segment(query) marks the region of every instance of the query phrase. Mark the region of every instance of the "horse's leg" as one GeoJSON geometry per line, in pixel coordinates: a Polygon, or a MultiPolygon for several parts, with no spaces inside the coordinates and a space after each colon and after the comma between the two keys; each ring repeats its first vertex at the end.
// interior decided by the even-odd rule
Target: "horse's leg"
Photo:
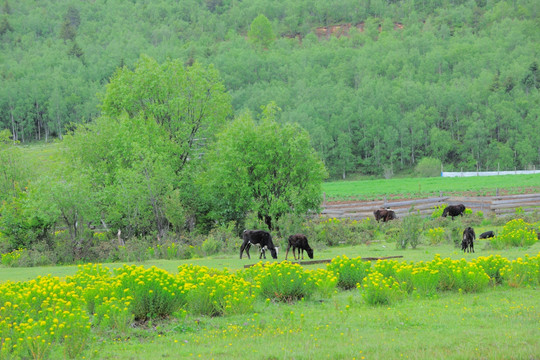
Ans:
{"type": "Polygon", "coordinates": [[[291,244],[289,244],[287,248],[286,253],[285,260],[287,260],[288,253],[290,248],[291,248],[291,244]]]}

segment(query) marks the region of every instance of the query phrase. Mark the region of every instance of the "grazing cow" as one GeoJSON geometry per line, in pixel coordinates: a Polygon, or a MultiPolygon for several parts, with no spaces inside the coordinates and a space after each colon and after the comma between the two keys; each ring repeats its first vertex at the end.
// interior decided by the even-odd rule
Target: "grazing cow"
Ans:
{"type": "Polygon", "coordinates": [[[470,252],[474,253],[474,245],[475,233],[473,228],[469,227],[468,227],[463,231],[462,250],[465,252],[470,252]]]}
{"type": "Polygon", "coordinates": [[[463,204],[458,204],[460,205],[450,205],[448,206],[443,210],[442,217],[447,217],[449,214],[452,218],[454,221],[454,217],[459,215],[462,216],[466,208],[463,204]]]}
{"type": "Polygon", "coordinates": [[[479,239],[485,239],[494,237],[495,235],[493,231],[489,231],[482,233],[479,237],[479,239]]]}
{"type": "Polygon", "coordinates": [[[285,260],[287,260],[288,253],[290,248],[292,247],[292,251],[295,261],[296,257],[295,250],[299,251],[298,252],[298,259],[300,259],[300,251],[303,259],[303,253],[305,249],[310,259],[313,259],[313,249],[309,246],[308,241],[306,236],[302,234],[297,234],[295,235],[291,235],[288,239],[288,247],[286,253],[285,260]]]}
{"type": "Polygon", "coordinates": [[[395,219],[397,218],[394,211],[389,209],[379,209],[375,211],[374,210],[374,215],[377,222],[381,220],[384,222],[395,219]]]}
{"type": "Polygon", "coordinates": [[[262,230],[244,230],[242,234],[243,242],[241,246],[240,253],[240,260],[245,249],[248,258],[250,259],[249,248],[250,250],[251,245],[256,245],[260,247],[260,259],[264,256],[265,260],[266,258],[265,251],[269,249],[273,259],[277,259],[277,249],[274,245],[270,233],[262,230]]]}

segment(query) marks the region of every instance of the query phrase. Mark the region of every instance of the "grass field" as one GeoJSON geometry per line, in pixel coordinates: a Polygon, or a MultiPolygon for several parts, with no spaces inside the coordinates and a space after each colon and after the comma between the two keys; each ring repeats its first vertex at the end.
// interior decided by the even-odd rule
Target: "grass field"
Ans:
{"type": "Polygon", "coordinates": [[[294,305],[257,302],[254,314],[246,316],[234,316],[226,318],[188,317],[151,330],[140,330],[130,339],[109,340],[93,343],[89,358],[110,359],[156,359],[171,358],[194,359],[262,359],[538,359],[540,355],[538,339],[538,324],[540,320],[537,289],[509,289],[490,290],[480,294],[462,294],[452,293],[432,299],[409,299],[391,306],[368,306],[362,302],[357,290],[341,292],[329,300],[300,302],[294,305]]]}
{"type": "Polygon", "coordinates": [[[500,188],[501,194],[506,193],[514,194],[528,192],[540,192],[540,174],[532,175],[513,175],[458,178],[444,178],[440,177],[426,178],[404,178],[349,181],[337,181],[323,183],[323,190],[327,201],[338,200],[366,200],[382,198],[386,196],[396,198],[411,198],[429,196],[438,196],[440,191],[447,195],[451,193],[471,193],[477,195],[495,195],[496,190],[500,188]]]}
{"type": "MultiPolygon", "coordinates": [[[[115,334],[114,330],[94,332],[94,338],[79,358],[104,359],[155,359],[174,358],[197,359],[235,359],[249,357],[255,359],[530,359],[540,359],[540,346],[538,340],[540,317],[539,289],[535,287],[517,288],[499,287],[472,294],[453,292],[439,293],[431,298],[409,297],[393,305],[375,306],[366,304],[358,290],[339,291],[329,299],[315,297],[292,304],[256,301],[253,314],[211,317],[190,314],[174,316],[166,321],[150,322],[133,328],[126,334],[115,334]]],[[[334,247],[316,252],[316,259],[330,259],[339,255],[370,257],[403,256],[401,260],[417,262],[431,260],[436,254],[454,259],[466,259],[493,254],[499,254],[509,259],[515,259],[526,254],[535,255],[540,252],[540,242],[527,249],[515,248],[498,251],[488,249],[485,240],[478,240],[475,254],[465,254],[450,245],[420,246],[415,250],[396,250],[394,244],[381,242],[351,247],[334,247]]],[[[237,254],[178,261],[157,260],[141,263],[146,267],[155,266],[174,272],[180,264],[189,263],[220,269],[239,269],[258,260],[238,259],[237,254]]],[[[66,276],[75,274],[76,265],[38,268],[3,268],[0,272],[0,282],[28,280],[40,275],[66,276]]],[[[51,359],[64,358],[62,347],[57,347],[50,355],[51,359]]],[[[123,264],[106,264],[112,268],[123,264]]],[[[285,256],[280,252],[279,261],[285,256]]]]}

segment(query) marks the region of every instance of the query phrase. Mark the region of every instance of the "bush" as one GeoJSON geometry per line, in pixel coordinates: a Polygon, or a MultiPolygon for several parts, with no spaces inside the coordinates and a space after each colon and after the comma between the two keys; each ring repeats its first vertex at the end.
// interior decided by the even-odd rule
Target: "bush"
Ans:
{"type": "Polygon", "coordinates": [[[525,247],[533,245],[538,239],[536,231],[533,225],[530,224],[521,219],[515,219],[510,221],[504,226],[502,231],[496,237],[492,238],[490,242],[493,248],[498,249],[509,247],[525,247]]]}
{"type": "Polygon", "coordinates": [[[186,294],[184,290],[187,280],[182,277],[172,275],[164,270],[153,267],[146,269],[140,266],[131,266],[125,265],[121,268],[113,270],[120,282],[118,287],[124,291],[126,296],[131,296],[132,300],[130,308],[135,320],[143,321],[154,318],[162,318],[170,315],[182,305],[186,303],[186,294]]]}
{"type": "Polygon", "coordinates": [[[503,281],[512,287],[517,287],[539,285],[540,283],[540,254],[532,258],[526,254],[524,259],[520,257],[504,267],[500,272],[503,281]]]}
{"type": "Polygon", "coordinates": [[[290,302],[303,298],[307,298],[313,294],[316,285],[309,273],[304,271],[301,265],[285,261],[280,263],[276,262],[272,263],[268,262],[264,264],[260,262],[244,271],[241,276],[252,280],[255,285],[257,294],[264,299],[272,299],[276,301],[290,302]]]}
{"type": "Polygon", "coordinates": [[[337,286],[343,289],[351,289],[356,287],[370,271],[371,266],[371,262],[367,261],[362,261],[361,257],[358,257],[351,259],[345,256],[337,256],[327,265],[327,269],[337,275],[337,286]]]}
{"type": "Polygon", "coordinates": [[[441,204],[443,205],[436,206],[434,209],[434,210],[431,215],[431,218],[434,219],[442,217],[444,210],[447,206],[447,204],[441,204]]]}
{"type": "Polygon", "coordinates": [[[206,257],[207,256],[208,256],[216,254],[220,252],[221,252],[222,244],[221,242],[217,240],[210,236],[205,240],[203,241],[202,245],[202,249],[206,257]]]}
{"type": "Polygon", "coordinates": [[[1,257],[1,264],[7,267],[15,267],[18,265],[18,261],[19,259],[26,250],[27,249],[17,249],[19,250],[14,250],[8,253],[2,254],[1,257]]]}
{"type": "Polygon", "coordinates": [[[490,278],[490,284],[493,286],[502,283],[501,271],[511,263],[508,259],[504,258],[499,255],[490,255],[486,257],[478,257],[477,259],[473,259],[472,262],[483,268],[483,269],[490,278]]]}
{"type": "Polygon", "coordinates": [[[438,159],[427,157],[423,157],[418,163],[415,168],[415,172],[421,177],[436,177],[441,176],[441,161],[438,159]]]}
{"type": "Polygon", "coordinates": [[[403,298],[406,293],[398,282],[392,277],[384,277],[384,275],[376,271],[371,271],[361,284],[358,284],[358,288],[366,302],[371,305],[384,305],[391,304],[400,299],[403,298]]]}
{"type": "Polygon", "coordinates": [[[235,275],[221,274],[212,274],[206,269],[198,278],[195,284],[189,285],[187,296],[187,308],[194,313],[211,316],[217,316],[247,313],[253,310],[253,303],[255,299],[255,295],[251,293],[251,284],[235,275]]]}
{"type": "Polygon", "coordinates": [[[422,219],[419,214],[412,214],[403,218],[401,231],[395,247],[405,249],[409,243],[413,250],[419,245],[423,227],[423,223],[422,219]]]}
{"type": "Polygon", "coordinates": [[[436,227],[438,228],[433,228],[428,230],[426,234],[426,238],[427,238],[430,245],[434,245],[439,244],[444,240],[444,229],[440,227],[436,227]]]}

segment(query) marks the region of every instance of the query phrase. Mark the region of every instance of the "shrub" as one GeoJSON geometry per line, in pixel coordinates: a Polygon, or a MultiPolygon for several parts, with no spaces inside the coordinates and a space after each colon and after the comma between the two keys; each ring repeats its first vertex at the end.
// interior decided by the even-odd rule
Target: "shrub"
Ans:
{"type": "Polygon", "coordinates": [[[531,256],[525,254],[525,258],[519,258],[511,262],[511,264],[505,266],[500,272],[503,282],[505,282],[512,287],[519,287],[531,285],[536,285],[540,284],[540,254],[532,258],[531,256]]]}
{"type": "Polygon", "coordinates": [[[448,258],[442,259],[438,253],[434,258],[435,259],[425,264],[428,269],[438,271],[439,281],[437,288],[440,290],[457,290],[467,292],[477,292],[481,291],[487,287],[490,281],[490,278],[483,267],[473,262],[468,263],[465,259],[457,260],[452,260],[448,258]]]}
{"type": "Polygon", "coordinates": [[[442,217],[444,210],[447,206],[447,204],[443,204],[435,207],[433,213],[432,211],[431,218],[433,219],[442,217]]]}
{"type": "Polygon", "coordinates": [[[498,249],[514,246],[515,247],[523,247],[530,246],[538,240],[536,231],[533,225],[530,224],[521,219],[513,219],[504,225],[503,230],[495,237],[490,241],[493,248],[498,249]]]}
{"type": "Polygon", "coordinates": [[[429,229],[426,233],[426,237],[428,240],[429,244],[433,245],[440,244],[444,239],[444,229],[440,227],[436,227],[436,228],[429,229]]]}
{"type": "Polygon", "coordinates": [[[222,245],[219,240],[214,239],[213,237],[209,236],[202,244],[202,249],[205,255],[208,256],[216,254],[220,252],[221,250],[221,245],[222,245]]]}
{"type": "Polygon", "coordinates": [[[10,267],[14,267],[18,265],[18,261],[19,259],[26,250],[26,249],[19,248],[18,250],[14,250],[8,253],[2,254],[1,258],[1,262],[3,266],[10,267]]]}
{"type": "Polygon", "coordinates": [[[403,219],[402,224],[402,229],[398,239],[395,247],[405,249],[409,243],[414,250],[420,242],[420,238],[422,233],[423,223],[422,225],[422,220],[419,214],[411,214],[403,219]]]}
{"type": "Polygon", "coordinates": [[[268,298],[277,301],[290,302],[311,296],[315,289],[315,284],[309,274],[303,270],[302,266],[286,261],[280,263],[276,262],[258,263],[254,266],[245,270],[240,276],[253,279],[256,289],[257,294],[264,299],[268,298]]]}
{"type": "Polygon", "coordinates": [[[196,283],[189,284],[187,296],[187,308],[194,313],[212,316],[216,316],[247,313],[253,310],[253,304],[255,297],[251,292],[251,284],[244,280],[234,275],[212,274],[206,271],[198,277],[196,283]]]}
{"type": "Polygon", "coordinates": [[[316,269],[308,272],[309,276],[309,280],[314,283],[316,293],[320,295],[323,298],[330,298],[336,291],[337,284],[338,278],[333,271],[329,271],[324,269],[316,269]]]}
{"type": "Polygon", "coordinates": [[[0,337],[2,341],[0,345],[0,358],[13,359],[48,358],[52,345],[59,344],[64,345],[65,357],[74,358],[80,355],[88,343],[91,328],[88,316],[83,308],[85,302],[80,295],[81,289],[74,284],[65,282],[56,277],[47,276],[26,282],[13,283],[9,282],[0,284],[0,337]]]}
{"type": "Polygon", "coordinates": [[[384,277],[384,275],[376,271],[371,271],[363,281],[362,284],[358,284],[358,288],[366,302],[371,305],[381,305],[394,303],[394,302],[403,298],[406,293],[398,282],[392,277],[384,277]]]}
{"type": "Polygon", "coordinates": [[[420,177],[434,177],[441,176],[441,162],[439,159],[428,157],[423,157],[418,163],[415,168],[415,173],[419,174],[420,177]]]}
{"type": "Polygon", "coordinates": [[[153,267],[146,269],[141,266],[130,265],[125,265],[121,268],[113,270],[120,282],[118,287],[127,295],[133,299],[130,305],[130,309],[133,315],[135,320],[142,321],[154,318],[162,318],[170,315],[182,305],[186,304],[186,294],[184,290],[186,283],[184,278],[170,274],[164,270],[153,267]]]}
{"type": "Polygon", "coordinates": [[[478,257],[477,259],[473,259],[472,262],[476,264],[482,268],[490,278],[490,285],[494,286],[502,283],[501,271],[510,264],[509,260],[498,255],[490,255],[486,257],[478,257]]]}
{"type": "Polygon", "coordinates": [[[356,287],[368,273],[371,267],[371,262],[367,261],[362,261],[361,257],[358,257],[351,259],[344,255],[335,257],[327,266],[327,270],[334,272],[338,277],[337,286],[343,289],[351,289],[356,287]]]}

